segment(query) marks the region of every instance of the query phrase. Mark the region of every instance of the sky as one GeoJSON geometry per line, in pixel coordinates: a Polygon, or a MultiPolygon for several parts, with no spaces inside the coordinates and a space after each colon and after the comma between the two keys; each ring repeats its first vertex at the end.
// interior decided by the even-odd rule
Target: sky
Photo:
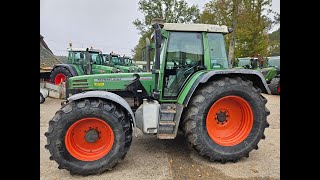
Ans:
{"type": "MultiPolygon", "coordinates": [[[[100,49],[103,52],[110,53],[111,51],[123,55],[132,55],[131,51],[138,42],[140,35],[132,23],[137,18],[142,19],[143,15],[138,9],[138,0],[40,0],[40,32],[46,42],[55,55],[67,55],[67,49],[71,41],[73,47],[92,47],[100,49]]],[[[205,3],[209,2],[209,0],[186,0],[189,5],[198,5],[202,12],[205,3]]],[[[272,9],[280,14],[280,0],[272,0],[272,9]]]]}

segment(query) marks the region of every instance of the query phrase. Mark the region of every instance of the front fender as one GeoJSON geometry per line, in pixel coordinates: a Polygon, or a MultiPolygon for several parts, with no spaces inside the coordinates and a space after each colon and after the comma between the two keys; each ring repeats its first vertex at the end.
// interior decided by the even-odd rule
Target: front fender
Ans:
{"type": "Polygon", "coordinates": [[[136,135],[136,126],[135,117],[133,112],[129,104],[120,96],[116,94],[110,92],[104,91],[88,91],[80,93],[79,93],[69,97],[67,100],[69,101],[73,101],[81,99],[90,98],[99,98],[109,100],[114,102],[126,109],[127,111],[131,116],[133,126],[134,130],[134,134],[136,135]]]}

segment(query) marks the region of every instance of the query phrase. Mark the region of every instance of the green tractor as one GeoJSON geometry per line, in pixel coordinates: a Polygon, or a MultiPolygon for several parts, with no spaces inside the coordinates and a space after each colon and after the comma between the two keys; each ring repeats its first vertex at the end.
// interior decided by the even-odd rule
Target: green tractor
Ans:
{"type": "Polygon", "coordinates": [[[79,48],[71,48],[73,49],[69,49],[67,63],[65,64],[56,64],[53,68],[51,72],[50,78],[51,82],[57,85],[58,85],[62,82],[63,82],[68,78],[76,76],[86,75],[93,74],[116,73],[120,71],[116,68],[112,67],[103,63],[103,58],[100,50],[79,48]]]}
{"type": "MultiPolygon", "coordinates": [[[[150,72],[90,75],[68,78],[69,93],[73,95],[66,100],[49,123],[49,128],[45,135],[47,139],[46,147],[51,154],[50,159],[56,161],[59,165],[59,169],[66,169],[72,174],[86,175],[99,174],[116,166],[126,155],[130,148],[133,136],[139,128],[146,135],[154,135],[159,139],[174,139],[177,135],[178,130],[183,130],[186,139],[197,152],[211,161],[226,162],[236,162],[244,157],[249,157],[249,153],[254,149],[258,150],[258,144],[261,139],[265,139],[264,131],[268,126],[267,117],[270,113],[266,107],[267,99],[263,97],[261,93],[271,93],[262,74],[256,70],[244,69],[229,69],[225,47],[224,36],[232,31],[226,26],[204,24],[154,23],[152,26],[154,30],[155,52],[153,68],[150,72]],[[85,91],[74,95],[77,90],[85,91]]],[[[151,62],[147,55],[147,62],[151,62]]]]}
{"type": "Polygon", "coordinates": [[[247,57],[245,58],[238,58],[238,66],[234,68],[240,69],[241,68],[249,69],[260,70],[260,65],[258,61],[258,58],[251,58],[247,57]]]}
{"type": "Polygon", "coordinates": [[[259,63],[258,58],[238,58],[238,66],[234,68],[239,69],[243,69],[241,68],[249,69],[253,69],[261,72],[265,78],[266,81],[271,92],[271,94],[276,95],[280,95],[280,56],[275,56],[267,58],[267,64],[266,62],[267,67],[262,68],[262,64],[259,63]]]}
{"type": "Polygon", "coordinates": [[[127,66],[133,69],[133,72],[143,72],[143,70],[137,66],[133,64],[132,60],[133,62],[133,59],[132,58],[127,56],[123,56],[122,58],[125,66],[127,66]]]}
{"type": "Polygon", "coordinates": [[[271,56],[273,57],[269,57],[267,61],[267,67],[261,69],[261,72],[264,76],[271,92],[272,94],[276,95],[280,95],[280,56],[271,56]]]}
{"type": "MultiPolygon", "coordinates": [[[[132,64],[127,64],[125,61],[127,60],[123,57],[122,57],[118,54],[111,52],[113,53],[107,54],[103,54],[103,57],[106,61],[108,58],[108,62],[111,62],[113,66],[117,68],[123,73],[127,73],[140,72],[140,68],[139,68],[135,66],[130,65],[132,64]]],[[[128,60],[127,61],[128,63],[128,60]]]]}

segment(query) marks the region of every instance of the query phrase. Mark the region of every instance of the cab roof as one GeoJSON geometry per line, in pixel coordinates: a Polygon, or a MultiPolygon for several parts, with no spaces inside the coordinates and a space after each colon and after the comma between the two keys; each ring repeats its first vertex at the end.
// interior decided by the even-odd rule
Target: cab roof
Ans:
{"type": "Polygon", "coordinates": [[[212,32],[225,33],[229,33],[228,27],[224,25],[219,26],[221,25],[203,24],[191,24],[173,23],[164,23],[164,25],[163,29],[170,31],[189,31],[206,32],[212,32]]]}
{"type": "MultiPolygon", "coordinates": [[[[70,48],[72,49],[68,48],[66,49],[69,51],[86,51],[87,48],[70,48]]],[[[96,52],[100,53],[101,51],[98,49],[89,49],[89,52],[96,52]]]]}

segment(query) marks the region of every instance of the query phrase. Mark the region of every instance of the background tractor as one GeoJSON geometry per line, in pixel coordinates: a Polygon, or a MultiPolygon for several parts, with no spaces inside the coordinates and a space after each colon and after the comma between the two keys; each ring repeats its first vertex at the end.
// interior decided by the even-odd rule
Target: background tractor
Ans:
{"type": "Polygon", "coordinates": [[[258,58],[238,58],[238,66],[234,68],[239,69],[243,68],[248,69],[253,69],[261,72],[265,78],[266,81],[270,90],[273,95],[279,95],[280,93],[280,56],[272,56],[274,57],[269,57],[266,62],[266,66],[264,67],[259,63],[258,58]]]}
{"type": "Polygon", "coordinates": [[[118,54],[111,52],[113,53],[107,54],[103,54],[103,58],[107,61],[111,63],[112,63],[112,65],[120,70],[120,72],[126,73],[135,72],[141,72],[139,67],[137,67],[132,64],[132,60],[128,57],[124,56],[122,57],[118,54]]]}
{"type": "MultiPolygon", "coordinates": [[[[184,132],[186,139],[197,152],[212,161],[227,162],[236,162],[244,157],[249,157],[249,153],[254,149],[258,150],[258,144],[261,139],[265,139],[264,131],[268,126],[267,117],[270,113],[266,107],[267,100],[260,93],[271,93],[261,73],[255,70],[245,69],[229,69],[223,36],[231,31],[225,26],[205,24],[193,24],[161,23],[155,22],[152,26],[154,30],[153,40],[155,44],[155,53],[153,67],[151,72],[106,74],[71,77],[68,81],[69,91],[71,95],[49,123],[49,128],[45,135],[47,139],[47,148],[51,155],[50,159],[55,161],[59,164],[59,168],[69,170],[71,174],[88,175],[101,173],[114,167],[125,157],[130,147],[133,135],[139,129],[145,134],[155,135],[159,139],[175,139],[179,127],[184,132]],[[84,92],[76,94],[74,92],[79,90],[84,92]]],[[[146,56],[148,62],[151,60],[146,56]]]]}
{"type": "Polygon", "coordinates": [[[248,57],[244,58],[238,58],[238,63],[237,67],[234,68],[240,68],[251,69],[260,70],[260,66],[261,68],[258,58],[253,58],[248,57]]]}
{"type": "Polygon", "coordinates": [[[269,57],[267,61],[267,67],[261,69],[261,72],[264,76],[271,92],[272,94],[276,95],[280,95],[280,56],[271,56],[273,57],[269,57]]]}
{"type": "Polygon", "coordinates": [[[120,71],[118,69],[111,66],[103,63],[103,59],[102,54],[100,50],[79,48],[71,48],[73,49],[69,49],[67,63],[65,64],[56,64],[53,68],[51,72],[50,78],[51,82],[57,85],[64,81],[68,78],[76,76],[93,74],[114,73],[116,73],[120,71]]]}
{"type": "Polygon", "coordinates": [[[131,57],[127,56],[123,56],[122,58],[125,66],[127,66],[131,68],[132,70],[133,68],[133,72],[143,72],[143,70],[137,66],[133,64],[132,60],[133,62],[133,59],[131,57]]]}

